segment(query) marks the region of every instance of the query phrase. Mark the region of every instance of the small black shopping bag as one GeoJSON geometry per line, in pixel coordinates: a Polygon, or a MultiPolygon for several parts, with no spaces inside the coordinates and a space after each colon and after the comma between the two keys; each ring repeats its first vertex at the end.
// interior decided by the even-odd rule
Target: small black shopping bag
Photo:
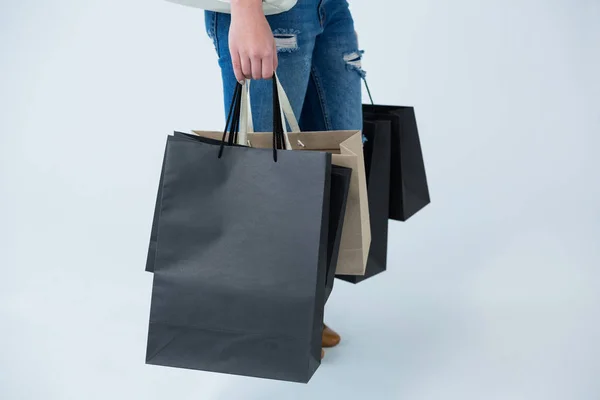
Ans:
{"type": "Polygon", "coordinates": [[[150,364],[307,383],[320,364],[321,336],[326,283],[331,175],[331,155],[323,152],[279,151],[283,144],[283,129],[280,113],[274,113],[274,150],[238,146],[227,146],[176,136],[168,137],[164,159],[153,265],[154,273],[146,361],[150,364]]]}
{"type": "Polygon", "coordinates": [[[364,144],[365,166],[367,177],[367,188],[372,241],[367,262],[365,276],[337,275],[337,278],[353,283],[358,283],[370,278],[386,270],[387,261],[389,208],[390,166],[391,122],[383,120],[363,121],[363,134],[366,140],[364,144]]]}
{"type": "Polygon", "coordinates": [[[326,278],[325,301],[327,301],[333,289],[338,259],[347,202],[351,181],[352,169],[333,165],[332,167],[331,180],[330,202],[329,221],[328,256],[327,271],[326,278]]]}
{"type": "Polygon", "coordinates": [[[363,117],[365,121],[390,121],[392,130],[391,145],[391,165],[390,190],[389,217],[394,220],[405,221],[430,203],[430,197],[424,162],[416,119],[413,107],[374,105],[363,105],[363,117]]]}

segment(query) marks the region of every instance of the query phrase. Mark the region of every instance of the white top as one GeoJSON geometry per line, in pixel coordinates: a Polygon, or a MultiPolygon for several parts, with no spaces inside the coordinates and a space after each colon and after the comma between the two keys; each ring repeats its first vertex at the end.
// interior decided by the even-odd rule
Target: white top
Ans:
{"type": "MultiPolygon", "coordinates": [[[[230,13],[230,0],[167,0],[167,1],[178,4],[196,8],[224,13],[230,13]]],[[[263,0],[263,8],[265,15],[270,15],[282,13],[289,10],[295,6],[298,0],[263,0]]]]}

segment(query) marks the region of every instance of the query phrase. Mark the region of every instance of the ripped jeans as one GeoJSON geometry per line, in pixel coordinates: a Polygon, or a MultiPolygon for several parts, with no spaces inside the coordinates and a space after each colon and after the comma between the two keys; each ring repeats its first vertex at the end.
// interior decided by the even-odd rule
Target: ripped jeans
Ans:
{"type": "MultiPolygon", "coordinates": [[[[298,117],[301,131],[352,130],[362,130],[361,78],[365,76],[361,66],[362,53],[358,48],[358,42],[347,0],[300,0],[296,6],[288,12],[267,17],[275,37],[278,50],[278,76],[290,100],[294,113],[298,117]]],[[[205,12],[206,31],[213,41],[217,52],[223,80],[225,111],[229,108],[236,82],[228,46],[228,36],[231,16],[226,13],[205,12]]],[[[255,131],[272,132],[272,86],[269,80],[252,81],[251,90],[252,109],[255,131]]]]}

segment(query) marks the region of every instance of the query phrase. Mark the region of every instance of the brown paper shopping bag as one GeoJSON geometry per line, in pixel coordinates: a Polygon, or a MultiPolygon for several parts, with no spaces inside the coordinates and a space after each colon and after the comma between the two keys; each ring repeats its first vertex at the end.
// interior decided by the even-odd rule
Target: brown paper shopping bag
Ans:
{"type": "MultiPolygon", "coordinates": [[[[370,219],[369,215],[365,169],[361,131],[325,131],[323,132],[294,132],[288,134],[292,150],[303,151],[322,151],[332,153],[332,164],[352,169],[351,182],[348,197],[336,274],[347,275],[364,275],[371,242],[370,219]]],[[[247,143],[251,147],[268,149],[272,147],[272,133],[254,133],[248,132],[246,137],[247,143]]],[[[213,139],[221,139],[223,132],[191,131],[197,135],[213,139]]]]}

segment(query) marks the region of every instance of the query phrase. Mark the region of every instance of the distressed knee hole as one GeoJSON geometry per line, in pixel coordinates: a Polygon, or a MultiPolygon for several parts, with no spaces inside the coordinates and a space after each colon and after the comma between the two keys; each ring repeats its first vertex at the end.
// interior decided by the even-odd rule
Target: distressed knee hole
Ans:
{"type": "Polygon", "coordinates": [[[348,68],[357,72],[360,76],[364,78],[366,76],[366,72],[362,68],[362,58],[364,51],[358,50],[343,55],[343,58],[348,68]]]}
{"type": "Polygon", "coordinates": [[[299,32],[295,30],[279,29],[275,29],[273,33],[275,40],[278,53],[279,52],[292,52],[298,50],[298,36],[299,32]]]}

